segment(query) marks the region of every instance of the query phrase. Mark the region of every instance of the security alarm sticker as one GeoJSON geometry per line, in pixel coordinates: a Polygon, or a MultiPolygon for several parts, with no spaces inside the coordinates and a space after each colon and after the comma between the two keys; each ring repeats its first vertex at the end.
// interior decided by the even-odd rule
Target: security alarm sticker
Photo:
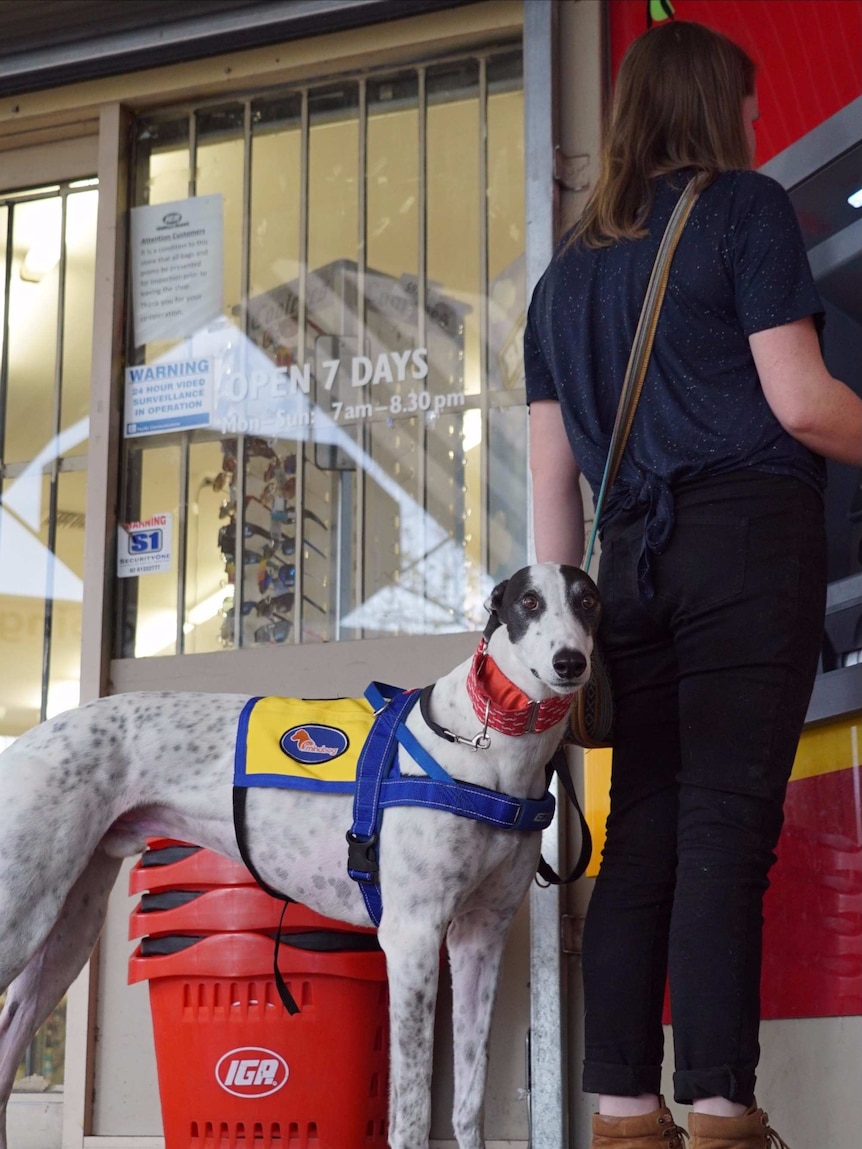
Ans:
{"type": "Polygon", "coordinates": [[[253,1099],[259,1099],[275,1093],[285,1085],[289,1076],[289,1069],[285,1060],[277,1052],[261,1047],[238,1047],[224,1054],[215,1066],[216,1079],[221,1088],[235,1097],[253,1099]]]}
{"type": "Polygon", "coordinates": [[[171,570],[172,560],[172,513],[153,514],[147,520],[120,523],[118,527],[117,576],[121,578],[158,573],[171,570]]]}

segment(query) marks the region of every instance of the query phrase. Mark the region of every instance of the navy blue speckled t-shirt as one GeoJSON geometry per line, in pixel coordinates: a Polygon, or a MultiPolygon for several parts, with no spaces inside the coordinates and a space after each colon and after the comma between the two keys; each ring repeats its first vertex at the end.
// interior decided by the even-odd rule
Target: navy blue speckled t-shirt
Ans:
{"type": "MultiPolygon", "coordinates": [[[[621,511],[642,507],[647,513],[645,545],[660,554],[673,531],[673,488],[679,484],[750,468],[772,474],[796,476],[821,491],[826,483],[824,461],[786,433],[765,402],[747,336],[809,316],[822,317],[822,304],[813,282],[796,217],[785,190],[771,178],[749,170],[722,173],[699,195],[675,253],[644,387],[616,484],[608,495],[600,526],[604,528],[621,511]]],[[[648,236],[596,249],[563,241],[532,295],[524,341],[527,400],[558,399],[574,457],[596,495],[601,481],[628,357],[652,266],[665,226],[690,172],[657,179],[648,236]]]]}

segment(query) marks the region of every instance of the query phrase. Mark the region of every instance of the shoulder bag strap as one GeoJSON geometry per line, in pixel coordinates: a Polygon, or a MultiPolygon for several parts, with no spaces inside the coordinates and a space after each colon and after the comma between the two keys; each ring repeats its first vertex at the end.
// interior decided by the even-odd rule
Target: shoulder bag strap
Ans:
{"type": "Polygon", "coordinates": [[[600,519],[607,493],[615,481],[629,435],[644,382],[660,311],[667,285],[671,262],[681,235],[698,195],[695,186],[699,177],[695,176],[688,183],[673,210],[658,250],[649,281],[629,357],[602,481],[596,504],[593,524],[582,568],[589,570],[600,519]]]}

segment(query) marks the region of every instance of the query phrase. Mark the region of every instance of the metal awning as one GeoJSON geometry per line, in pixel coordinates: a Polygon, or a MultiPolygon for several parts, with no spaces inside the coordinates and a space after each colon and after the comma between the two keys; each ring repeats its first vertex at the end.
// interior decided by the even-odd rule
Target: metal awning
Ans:
{"type": "Polygon", "coordinates": [[[119,0],[0,0],[0,97],[184,61],[460,6],[471,0],[190,0],[178,5],[175,0],[152,0],[138,5],[119,0]]]}

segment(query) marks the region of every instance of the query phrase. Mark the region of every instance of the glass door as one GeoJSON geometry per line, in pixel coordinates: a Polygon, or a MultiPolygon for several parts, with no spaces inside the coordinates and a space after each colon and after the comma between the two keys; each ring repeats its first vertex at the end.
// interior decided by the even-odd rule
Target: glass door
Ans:
{"type": "Polygon", "coordinates": [[[114,656],[120,659],[483,629],[483,601],[496,581],[526,561],[526,416],[521,349],[524,309],[524,164],[521,48],[511,46],[237,100],[157,113],[136,123],[121,534],[118,555],[120,600],[114,656]]]}
{"type": "MultiPolygon", "coordinates": [[[[86,478],[98,188],[94,177],[8,191],[0,190],[0,699],[0,746],[4,748],[30,727],[79,702],[86,478]]],[[[41,1030],[20,1067],[19,1078],[37,1076],[53,1087],[64,1081],[65,1014],[62,1004],[41,1030]]]]}

